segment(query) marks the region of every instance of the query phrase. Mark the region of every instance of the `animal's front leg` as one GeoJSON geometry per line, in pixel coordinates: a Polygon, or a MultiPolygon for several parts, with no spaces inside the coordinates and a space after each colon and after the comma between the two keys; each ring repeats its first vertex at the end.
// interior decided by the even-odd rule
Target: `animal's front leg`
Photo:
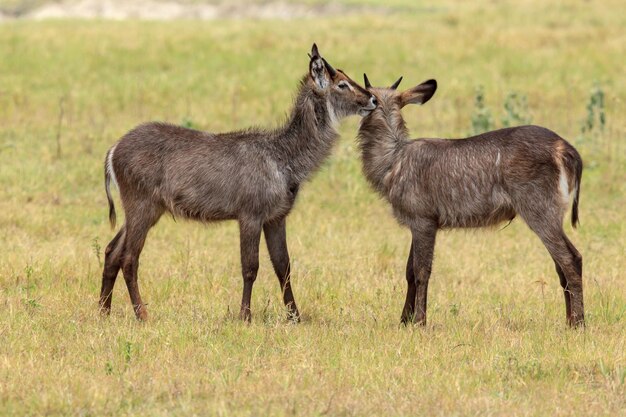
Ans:
{"type": "Polygon", "coordinates": [[[435,242],[437,229],[437,225],[433,222],[425,220],[419,222],[412,229],[413,240],[412,247],[414,276],[416,287],[416,297],[414,321],[421,325],[426,325],[427,298],[428,284],[431,273],[435,242]]]}
{"type": "Polygon", "coordinates": [[[299,321],[300,316],[293,294],[291,287],[290,262],[286,239],[286,223],[285,218],[278,221],[264,225],[264,230],[266,242],[270,256],[271,261],[280,284],[285,306],[287,307],[290,320],[299,321]]]}
{"type": "Polygon", "coordinates": [[[413,245],[411,245],[408,258],[406,268],[407,292],[405,303],[402,313],[401,318],[401,323],[406,324],[410,323],[413,319],[415,313],[416,291],[416,287],[413,263],[413,245]]]}
{"type": "Polygon", "coordinates": [[[240,243],[241,261],[243,281],[243,292],[240,313],[240,318],[248,323],[251,319],[251,297],[253,285],[256,279],[259,265],[259,248],[260,236],[262,227],[261,222],[254,219],[245,219],[239,221],[240,231],[240,243]]]}

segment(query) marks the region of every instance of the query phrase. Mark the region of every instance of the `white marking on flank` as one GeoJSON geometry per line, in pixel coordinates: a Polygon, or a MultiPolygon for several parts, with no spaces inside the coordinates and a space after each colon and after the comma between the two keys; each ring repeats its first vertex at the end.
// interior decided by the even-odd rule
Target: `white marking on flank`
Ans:
{"type": "Polygon", "coordinates": [[[499,152],[498,150],[497,157],[495,165],[498,166],[499,166],[501,158],[500,150],[499,152]]]}

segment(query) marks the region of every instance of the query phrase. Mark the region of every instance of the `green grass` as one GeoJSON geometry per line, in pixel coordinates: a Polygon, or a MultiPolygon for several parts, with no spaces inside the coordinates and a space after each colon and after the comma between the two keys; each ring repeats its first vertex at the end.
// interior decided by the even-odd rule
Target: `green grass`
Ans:
{"type": "Polygon", "coordinates": [[[0,24],[0,290],[0,415],[504,415],[508,416],[621,415],[626,414],[626,258],[626,145],[626,81],[622,72],[626,50],[626,19],[618,3],[512,1],[426,4],[387,16],[331,17],[289,21],[143,22],[20,21],[0,24]],[[369,188],[362,176],[354,139],[358,125],[357,117],[342,122],[341,139],[331,159],[303,190],[288,223],[295,295],[305,319],[298,325],[288,325],[265,248],[254,292],[252,325],[236,320],[241,293],[237,227],[233,222],[206,226],[163,218],[151,233],[141,259],[140,285],[151,316],[147,323],[136,323],[121,277],[114,293],[112,317],[101,319],[96,311],[103,249],[114,234],[108,227],[102,168],[105,150],[131,127],[146,120],[189,121],[199,128],[222,132],[252,125],[273,126],[284,120],[299,78],[307,71],[307,51],[314,40],[331,63],[359,80],[365,70],[374,84],[387,84],[404,74],[404,88],[437,77],[440,91],[424,108],[406,108],[404,114],[415,137],[462,137],[470,131],[475,86],[482,85],[495,121],[500,120],[508,91],[525,93],[534,123],[547,126],[575,143],[585,161],[578,231],[566,230],[583,255],[587,329],[575,331],[566,328],[562,293],[551,260],[539,241],[519,219],[503,230],[440,233],[429,297],[429,324],[425,329],[398,326],[405,290],[404,268],[410,233],[396,225],[387,206],[369,188]],[[591,89],[597,80],[606,93],[607,126],[603,134],[579,137],[591,89]]]}

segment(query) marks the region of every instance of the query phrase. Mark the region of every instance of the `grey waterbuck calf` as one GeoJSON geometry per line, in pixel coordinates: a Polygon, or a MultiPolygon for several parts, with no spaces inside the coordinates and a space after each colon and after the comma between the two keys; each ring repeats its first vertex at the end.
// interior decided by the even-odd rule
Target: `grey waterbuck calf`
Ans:
{"type": "Polygon", "coordinates": [[[118,271],[122,269],[136,317],[143,320],[147,318],[147,311],[140,295],[137,279],[138,261],[149,229],[156,224],[163,213],[168,212],[177,217],[209,222],[233,219],[239,221],[243,290],[240,317],[249,321],[252,286],[257,276],[260,235],[263,230],[272,263],[279,280],[285,304],[292,319],[298,319],[299,314],[290,285],[290,264],[286,241],[285,219],[294,204],[299,187],[327,158],[337,137],[336,124],[340,118],[359,113],[363,117],[376,107],[375,98],[341,71],[329,66],[314,44],[310,56],[309,73],[302,79],[292,112],[285,125],[275,130],[252,129],[222,134],[214,134],[162,123],[143,124],[130,131],[108,151],[105,161],[105,186],[109,204],[111,225],[115,224],[115,211],[110,192],[111,180],[117,183],[125,213],[125,223],[106,248],[100,302],[101,311],[110,312],[112,292],[118,271]]]}
{"type": "Polygon", "coordinates": [[[539,126],[523,126],[497,130],[460,140],[430,139],[411,140],[400,110],[409,103],[423,104],[433,96],[437,87],[434,79],[402,92],[396,90],[402,78],[388,88],[373,88],[364,74],[365,85],[378,99],[378,108],[362,120],[358,136],[365,176],[377,191],[391,203],[396,220],[412,231],[412,243],[406,270],[408,289],[401,320],[405,323],[413,320],[421,324],[426,324],[427,293],[437,230],[448,228],[465,228],[491,226],[520,216],[539,237],[553,258],[565,298],[567,323],[572,326],[584,324],[582,276],[582,257],[563,231],[562,222],[572,194],[574,195],[571,223],[575,227],[578,221],[578,206],[582,168],[582,160],[576,149],[552,131],[539,126]]]}

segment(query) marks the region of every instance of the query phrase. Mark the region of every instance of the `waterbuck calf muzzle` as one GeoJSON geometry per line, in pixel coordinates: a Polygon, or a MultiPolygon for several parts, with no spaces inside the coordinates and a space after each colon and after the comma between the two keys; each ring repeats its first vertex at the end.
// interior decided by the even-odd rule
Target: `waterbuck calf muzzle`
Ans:
{"type": "Polygon", "coordinates": [[[372,94],[368,103],[365,107],[361,108],[358,112],[360,116],[364,117],[368,115],[377,107],[378,103],[376,97],[372,94]]]}

